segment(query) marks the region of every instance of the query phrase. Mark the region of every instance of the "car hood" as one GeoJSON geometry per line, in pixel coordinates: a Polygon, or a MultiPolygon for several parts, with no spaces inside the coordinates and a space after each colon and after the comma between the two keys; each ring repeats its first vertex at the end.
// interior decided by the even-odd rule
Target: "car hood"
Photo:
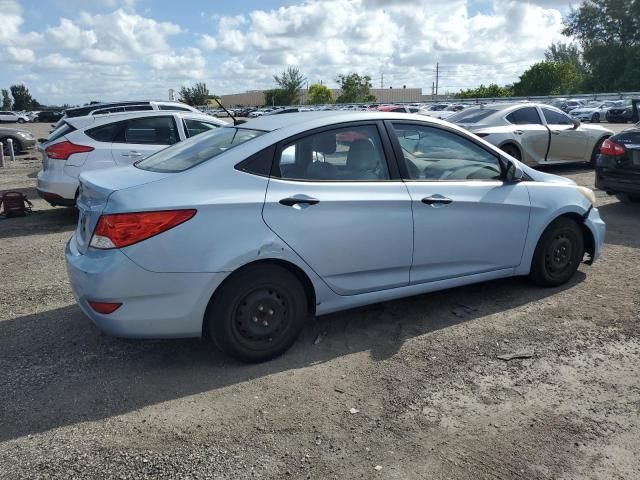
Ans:
{"type": "Polygon", "coordinates": [[[532,168],[520,162],[519,161],[519,165],[524,172],[532,179],[535,181],[550,183],[562,184],[569,185],[576,185],[575,181],[571,179],[557,175],[552,174],[543,172],[532,168]]]}
{"type": "Polygon", "coordinates": [[[599,110],[599,108],[597,107],[588,107],[583,108],[578,108],[571,111],[570,113],[593,113],[599,110]]]}
{"type": "Polygon", "coordinates": [[[21,133],[23,134],[30,135],[32,134],[28,130],[11,128],[0,127],[0,135],[8,135],[21,133]]]}

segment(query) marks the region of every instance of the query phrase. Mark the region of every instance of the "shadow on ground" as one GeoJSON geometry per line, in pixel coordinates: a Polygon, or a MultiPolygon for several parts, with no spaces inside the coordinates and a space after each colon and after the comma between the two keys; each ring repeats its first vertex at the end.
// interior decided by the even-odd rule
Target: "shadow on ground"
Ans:
{"type": "Polygon", "coordinates": [[[464,322],[473,321],[494,313],[506,311],[574,287],[585,279],[585,275],[579,272],[570,283],[561,288],[549,289],[538,288],[521,278],[501,280],[384,303],[327,316],[311,321],[294,347],[280,358],[260,365],[242,365],[225,357],[203,339],[183,340],[139,341],[117,339],[100,333],[75,305],[0,322],[0,441],[87,421],[104,419],[159,403],[236,384],[290,370],[307,367],[358,352],[368,352],[374,361],[384,360],[395,354],[407,340],[464,322]],[[322,342],[315,344],[319,334],[322,342]]]}

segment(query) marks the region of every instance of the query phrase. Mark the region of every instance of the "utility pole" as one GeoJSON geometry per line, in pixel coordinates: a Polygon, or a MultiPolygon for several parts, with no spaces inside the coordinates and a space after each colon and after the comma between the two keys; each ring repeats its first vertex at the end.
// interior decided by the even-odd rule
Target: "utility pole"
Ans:
{"type": "Polygon", "coordinates": [[[380,83],[380,87],[381,89],[384,88],[383,73],[384,72],[381,72],[380,83]]]}
{"type": "Polygon", "coordinates": [[[439,63],[437,63],[436,66],[436,72],[435,89],[435,93],[436,97],[438,96],[439,78],[439,63]]]}
{"type": "Polygon", "coordinates": [[[431,97],[432,95],[432,100],[434,100],[435,96],[434,98],[435,88],[435,83],[436,82],[432,81],[432,92],[431,97]]]}

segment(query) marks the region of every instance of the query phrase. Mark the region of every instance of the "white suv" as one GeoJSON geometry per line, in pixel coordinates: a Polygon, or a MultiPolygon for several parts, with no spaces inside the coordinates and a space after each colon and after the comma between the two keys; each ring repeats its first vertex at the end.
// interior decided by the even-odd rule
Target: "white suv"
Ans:
{"type": "Polygon", "coordinates": [[[28,116],[23,113],[10,111],[0,111],[0,122],[23,123],[30,121],[28,116]]]}
{"type": "Polygon", "coordinates": [[[159,150],[198,134],[228,124],[208,115],[190,112],[160,111],[143,111],[132,113],[118,113],[95,117],[89,116],[66,119],[38,148],[42,155],[43,168],[37,175],[37,190],[39,195],[53,206],[74,206],[79,185],[78,176],[83,171],[129,165],[159,150]]]}

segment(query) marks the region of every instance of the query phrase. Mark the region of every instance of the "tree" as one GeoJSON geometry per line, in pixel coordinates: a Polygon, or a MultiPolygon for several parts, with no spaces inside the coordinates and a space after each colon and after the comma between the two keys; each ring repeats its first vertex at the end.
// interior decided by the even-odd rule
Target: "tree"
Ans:
{"type": "Polygon", "coordinates": [[[558,42],[553,42],[545,52],[545,60],[560,63],[570,63],[581,69],[583,67],[580,49],[575,44],[558,42]]]}
{"type": "Polygon", "coordinates": [[[281,91],[277,94],[280,98],[281,101],[274,103],[278,105],[293,105],[298,103],[302,88],[306,81],[306,79],[297,68],[289,67],[285,72],[284,70],[280,76],[274,75],[273,77],[279,88],[275,90],[281,91]]]}
{"type": "Polygon", "coordinates": [[[455,96],[460,99],[479,98],[488,98],[509,97],[513,95],[513,91],[511,86],[500,87],[498,84],[491,84],[487,86],[481,84],[478,88],[472,89],[462,90],[455,96]]]}
{"type": "Polygon", "coordinates": [[[182,86],[180,92],[180,101],[187,104],[191,106],[195,106],[206,105],[209,97],[210,96],[209,91],[205,83],[197,82],[194,87],[188,87],[182,86]]]}
{"type": "Polygon", "coordinates": [[[12,101],[9,92],[10,91],[6,89],[2,89],[2,110],[11,110],[12,105],[12,101]]]}
{"type": "Polygon", "coordinates": [[[578,8],[571,11],[566,19],[563,34],[574,37],[580,42],[583,52],[583,59],[587,73],[585,85],[590,91],[636,90],[640,84],[640,29],[637,22],[640,17],[640,2],[636,0],[584,0],[578,8]]]}
{"type": "Polygon", "coordinates": [[[555,95],[576,93],[580,91],[582,86],[583,77],[577,66],[572,63],[565,62],[543,61],[532,65],[521,75],[519,81],[513,85],[513,95],[519,96],[555,95]]]}
{"type": "Polygon", "coordinates": [[[29,110],[34,100],[29,92],[28,88],[23,84],[18,84],[10,86],[10,88],[13,99],[13,110],[18,111],[29,110]]]}
{"type": "Polygon", "coordinates": [[[333,98],[331,90],[327,87],[323,85],[319,84],[314,84],[309,87],[308,95],[309,93],[308,104],[326,104],[333,103],[333,98]]]}
{"type": "Polygon", "coordinates": [[[277,89],[265,90],[265,105],[272,106],[283,106],[290,105],[289,98],[289,94],[283,89],[277,89]]]}
{"type": "Polygon", "coordinates": [[[347,75],[338,75],[336,80],[340,86],[341,92],[340,96],[336,99],[336,103],[361,103],[372,102],[376,100],[376,97],[370,93],[370,87],[371,77],[368,75],[361,76],[356,73],[351,73],[347,75]]]}

